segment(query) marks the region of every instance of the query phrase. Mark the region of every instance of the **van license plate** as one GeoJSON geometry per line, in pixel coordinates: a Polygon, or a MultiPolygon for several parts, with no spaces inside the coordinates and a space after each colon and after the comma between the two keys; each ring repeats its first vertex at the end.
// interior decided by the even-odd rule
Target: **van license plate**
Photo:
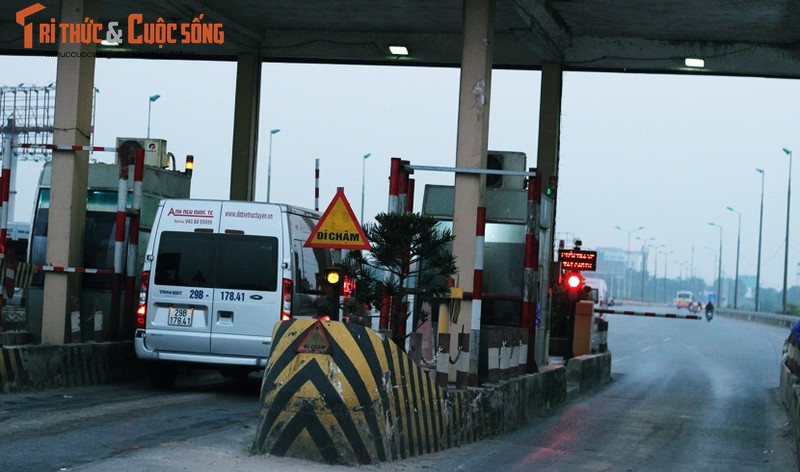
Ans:
{"type": "Polygon", "coordinates": [[[168,326],[179,326],[188,327],[192,326],[193,316],[193,308],[176,308],[170,307],[168,317],[168,326]]]}

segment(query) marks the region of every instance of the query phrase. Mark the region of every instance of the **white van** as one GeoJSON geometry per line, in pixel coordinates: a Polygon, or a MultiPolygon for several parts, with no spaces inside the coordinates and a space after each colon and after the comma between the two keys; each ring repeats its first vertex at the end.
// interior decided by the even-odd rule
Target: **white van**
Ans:
{"type": "Polygon", "coordinates": [[[136,315],[135,350],[139,358],[148,362],[151,383],[157,388],[168,388],[174,383],[180,363],[210,366],[231,377],[243,376],[265,367],[270,352],[273,328],[281,320],[316,315],[314,301],[324,295],[323,270],[332,264],[332,250],[302,247],[319,220],[320,213],[287,205],[234,201],[181,199],[160,201],[144,260],[139,305],[136,315]]]}
{"type": "Polygon", "coordinates": [[[605,308],[608,301],[608,294],[607,285],[604,279],[596,278],[585,278],[585,285],[590,287],[593,299],[597,306],[601,308],[605,308]]]}

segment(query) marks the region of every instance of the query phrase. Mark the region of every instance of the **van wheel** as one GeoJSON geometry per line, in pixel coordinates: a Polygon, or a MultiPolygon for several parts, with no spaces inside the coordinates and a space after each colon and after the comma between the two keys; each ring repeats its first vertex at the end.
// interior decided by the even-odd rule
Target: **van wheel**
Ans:
{"type": "Polygon", "coordinates": [[[176,380],[178,371],[178,367],[176,364],[168,363],[158,363],[149,365],[149,376],[151,385],[155,388],[160,389],[168,389],[172,387],[176,380]]]}
{"type": "Polygon", "coordinates": [[[250,373],[250,369],[242,368],[237,368],[230,367],[224,368],[219,370],[220,374],[225,377],[231,379],[243,379],[247,377],[250,373]]]}

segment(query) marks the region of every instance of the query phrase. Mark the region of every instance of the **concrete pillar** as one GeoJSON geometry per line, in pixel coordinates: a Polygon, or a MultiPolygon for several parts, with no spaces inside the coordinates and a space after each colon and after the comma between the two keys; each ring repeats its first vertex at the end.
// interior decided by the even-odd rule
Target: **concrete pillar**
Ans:
{"type": "MultiPolygon", "coordinates": [[[[88,151],[75,152],[53,151],[52,164],[52,175],[46,257],[47,262],[60,266],[82,267],[88,173],[88,151]]],[[[95,44],[60,43],[57,63],[56,94],[53,144],[89,146],[91,133],[91,115],[94,85],[95,44]]],[[[46,273],[44,284],[42,344],[63,344],[67,338],[67,317],[71,310],[71,297],[80,296],[81,274],[46,273]]],[[[61,5],[61,23],[81,24],[86,17],[97,19],[97,0],[62,0],[61,5]]]]}
{"type": "Polygon", "coordinates": [[[542,176],[542,184],[545,189],[551,186],[551,177],[557,177],[558,173],[560,137],[560,125],[562,98],[563,78],[562,69],[560,64],[547,63],[542,66],[540,105],[538,150],[537,159],[537,173],[542,176]]]}
{"type": "MultiPolygon", "coordinates": [[[[464,0],[464,42],[461,68],[456,161],[456,167],[485,168],[487,159],[493,38],[494,0],[464,0]]],[[[478,207],[485,207],[485,177],[473,174],[455,174],[455,202],[453,228],[455,236],[453,247],[459,270],[458,285],[466,291],[472,291],[476,246],[475,232],[478,207]]],[[[470,354],[468,382],[472,385],[478,385],[478,352],[480,321],[480,313],[472,313],[472,300],[463,300],[457,327],[450,332],[467,334],[470,354]]],[[[456,352],[458,347],[451,345],[451,352],[456,352]]]]}
{"type": "Polygon", "coordinates": [[[231,166],[230,199],[235,200],[255,201],[257,155],[261,75],[261,58],[258,54],[238,55],[235,100],[232,153],[231,166]]]}
{"type": "MultiPolygon", "coordinates": [[[[543,191],[549,187],[557,187],[558,168],[559,162],[560,130],[563,78],[561,64],[548,63],[542,66],[537,164],[536,165],[543,191]]],[[[550,230],[548,241],[539,241],[540,246],[547,249],[540,262],[544,271],[540,275],[540,280],[545,283],[552,283],[547,276],[549,272],[550,263],[553,259],[553,247],[555,231],[557,191],[552,194],[554,207],[551,215],[552,219],[549,223],[550,230]]],[[[541,329],[536,331],[536,336],[532,343],[535,347],[535,360],[540,365],[546,364],[549,330],[541,329]]],[[[548,326],[550,317],[548,300],[539,300],[542,313],[542,327],[548,326]]]]}

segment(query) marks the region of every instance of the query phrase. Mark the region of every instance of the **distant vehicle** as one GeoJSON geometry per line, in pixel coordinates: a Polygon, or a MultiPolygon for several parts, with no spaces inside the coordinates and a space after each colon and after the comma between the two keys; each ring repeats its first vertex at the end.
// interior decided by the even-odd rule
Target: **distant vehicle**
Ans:
{"type": "Polygon", "coordinates": [[[694,301],[693,293],[690,291],[677,291],[675,301],[675,305],[677,309],[685,308],[689,309],[694,301]]]}
{"type": "Polygon", "coordinates": [[[608,292],[605,280],[598,278],[586,278],[585,281],[586,286],[590,287],[593,301],[597,304],[598,307],[604,307],[608,305],[608,292]]]}

